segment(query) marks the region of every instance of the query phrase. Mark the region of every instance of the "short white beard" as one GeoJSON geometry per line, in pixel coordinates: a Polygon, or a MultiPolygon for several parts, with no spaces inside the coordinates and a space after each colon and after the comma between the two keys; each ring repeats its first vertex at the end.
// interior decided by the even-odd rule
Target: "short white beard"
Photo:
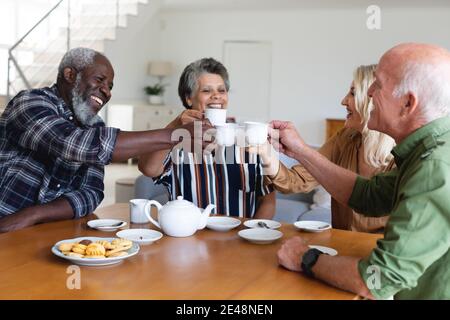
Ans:
{"type": "Polygon", "coordinates": [[[78,120],[83,126],[92,126],[102,121],[101,117],[96,114],[88,104],[86,100],[83,99],[79,91],[79,86],[81,82],[81,75],[82,74],[78,73],[74,87],[72,90],[72,105],[75,116],[78,120]]]}

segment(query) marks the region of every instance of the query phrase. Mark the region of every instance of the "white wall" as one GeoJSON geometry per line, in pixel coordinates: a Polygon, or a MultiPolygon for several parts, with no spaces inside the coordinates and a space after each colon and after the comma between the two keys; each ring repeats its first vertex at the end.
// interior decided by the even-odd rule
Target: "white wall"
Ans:
{"type": "Polygon", "coordinates": [[[105,54],[110,60],[115,70],[114,89],[113,88],[111,103],[118,103],[126,101],[146,100],[146,96],[143,88],[154,80],[147,76],[147,67],[149,60],[158,59],[161,54],[160,50],[161,46],[161,34],[158,17],[156,16],[160,8],[161,0],[154,0],[147,4],[140,4],[139,9],[138,16],[129,16],[127,22],[127,28],[119,28],[116,35],[116,40],[112,41],[106,41],[105,50],[105,54]]]}
{"type": "MultiPolygon", "coordinates": [[[[146,42],[138,33],[128,38],[125,46],[121,44],[118,48],[128,52],[124,55],[129,61],[130,71],[118,70],[114,95],[125,98],[135,97],[140,89],[133,88],[145,85],[141,68],[151,56],[159,54],[161,58],[173,61],[176,66],[176,74],[170,78],[171,85],[168,89],[166,100],[170,105],[180,105],[176,91],[178,78],[185,65],[201,57],[211,56],[221,60],[223,56],[223,41],[228,40],[254,40],[271,41],[273,50],[272,68],[271,118],[288,119],[295,122],[306,141],[313,144],[323,144],[325,133],[325,118],[337,117],[342,119],[345,115],[344,108],[340,107],[340,102],[351,82],[353,69],[358,65],[377,62],[382,53],[397,43],[408,41],[428,42],[435,43],[450,49],[450,6],[443,5],[430,8],[382,8],[382,29],[378,31],[369,31],[366,26],[366,6],[355,6],[349,9],[325,8],[307,8],[276,11],[233,10],[165,11],[154,17],[146,32],[142,31],[141,35],[148,34],[146,42]],[[160,42],[152,41],[159,37],[160,42]],[[137,69],[131,65],[142,66],[137,69]],[[149,53],[140,52],[141,49],[149,53]]],[[[233,75],[231,74],[231,87],[233,84],[233,75]]]]}

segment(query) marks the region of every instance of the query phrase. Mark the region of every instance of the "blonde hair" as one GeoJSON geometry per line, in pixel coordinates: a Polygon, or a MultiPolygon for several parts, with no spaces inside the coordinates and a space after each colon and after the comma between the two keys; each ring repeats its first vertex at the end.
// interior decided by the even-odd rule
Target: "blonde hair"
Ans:
{"type": "Polygon", "coordinates": [[[368,90],[370,86],[374,81],[374,72],[376,68],[376,65],[361,65],[354,72],[353,79],[355,103],[356,109],[361,117],[363,126],[362,135],[362,140],[364,148],[364,158],[365,162],[373,167],[378,168],[385,166],[390,162],[393,156],[390,152],[395,145],[395,142],[392,138],[385,134],[377,131],[368,129],[367,124],[370,118],[370,113],[373,108],[372,100],[368,95],[368,90]]]}

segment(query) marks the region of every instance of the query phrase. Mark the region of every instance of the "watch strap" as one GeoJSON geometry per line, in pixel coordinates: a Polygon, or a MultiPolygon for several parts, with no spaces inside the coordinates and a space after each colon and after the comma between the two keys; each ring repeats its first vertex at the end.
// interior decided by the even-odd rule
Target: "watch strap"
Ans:
{"type": "Polygon", "coordinates": [[[313,267],[316,263],[321,253],[322,254],[324,253],[323,252],[317,249],[313,248],[311,249],[310,249],[303,255],[301,263],[301,267],[305,275],[311,278],[314,278],[315,276],[312,270],[313,267]]]}

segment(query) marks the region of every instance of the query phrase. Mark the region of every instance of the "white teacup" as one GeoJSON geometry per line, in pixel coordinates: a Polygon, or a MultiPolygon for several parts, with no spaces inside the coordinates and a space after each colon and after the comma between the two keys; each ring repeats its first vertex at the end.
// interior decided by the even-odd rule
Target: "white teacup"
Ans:
{"type": "Polygon", "coordinates": [[[225,124],[216,126],[216,142],[218,145],[227,146],[231,146],[235,144],[235,133],[237,125],[233,123],[227,123],[225,124]]]}
{"type": "Polygon", "coordinates": [[[145,206],[149,201],[150,200],[144,199],[132,199],[129,201],[130,205],[130,219],[131,223],[135,223],[140,224],[145,223],[149,223],[150,221],[147,217],[144,210],[145,206]]]}
{"type": "Polygon", "coordinates": [[[236,144],[238,147],[244,148],[247,146],[246,139],[246,127],[244,123],[239,123],[241,124],[236,124],[235,134],[235,138],[236,144]]]}
{"type": "Polygon", "coordinates": [[[254,122],[245,122],[245,127],[246,137],[247,143],[251,146],[255,146],[264,144],[267,140],[268,134],[268,124],[266,123],[254,122]]]}
{"type": "Polygon", "coordinates": [[[209,119],[212,125],[216,126],[217,125],[224,125],[226,122],[226,115],[227,111],[226,109],[210,108],[206,108],[205,111],[205,118],[209,119]]]}

